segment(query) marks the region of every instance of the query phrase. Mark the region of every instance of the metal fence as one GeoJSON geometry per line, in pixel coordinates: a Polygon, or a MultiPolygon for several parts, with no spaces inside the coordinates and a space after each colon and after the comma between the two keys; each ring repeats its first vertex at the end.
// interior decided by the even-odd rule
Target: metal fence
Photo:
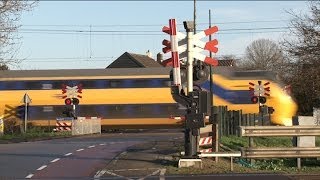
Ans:
{"type": "Polygon", "coordinates": [[[76,121],[75,119],[72,124],[72,135],[79,135],[90,134],[101,133],[101,118],[91,117],[92,118],[78,117],[76,121]]]}
{"type": "Polygon", "coordinates": [[[220,136],[239,135],[239,126],[255,126],[255,125],[259,126],[270,125],[270,115],[264,115],[262,118],[258,113],[256,114],[242,114],[242,110],[234,111],[236,110],[228,110],[227,106],[216,106],[214,107],[214,111],[215,117],[216,117],[219,124],[219,134],[220,136]]]}

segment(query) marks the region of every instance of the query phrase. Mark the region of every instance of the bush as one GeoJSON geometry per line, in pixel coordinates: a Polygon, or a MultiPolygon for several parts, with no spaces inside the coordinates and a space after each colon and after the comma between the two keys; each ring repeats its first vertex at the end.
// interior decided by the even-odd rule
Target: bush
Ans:
{"type": "Polygon", "coordinates": [[[4,122],[4,134],[9,134],[14,135],[12,134],[17,134],[21,133],[21,127],[20,127],[22,123],[21,122],[21,121],[15,118],[11,118],[9,119],[5,119],[4,122]]]}

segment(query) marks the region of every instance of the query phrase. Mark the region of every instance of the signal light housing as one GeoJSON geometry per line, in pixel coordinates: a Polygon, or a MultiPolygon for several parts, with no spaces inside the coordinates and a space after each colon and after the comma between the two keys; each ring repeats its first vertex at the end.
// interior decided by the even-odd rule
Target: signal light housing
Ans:
{"type": "Polygon", "coordinates": [[[266,103],[266,97],[260,96],[254,96],[251,98],[251,102],[255,104],[259,102],[259,103],[264,104],[266,103]]]}
{"type": "Polygon", "coordinates": [[[208,80],[209,74],[210,74],[208,69],[206,65],[205,64],[201,64],[200,65],[199,60],[196,65],[193,66],[193,80],[195,84],[201,84],[206,81],[208,80]]]}
{"type": "Polygon", "coordinates": [[[77,98],[72,98],[72,102],[74,105],[78,105],[79,103],[79,99],[77,98]]]}
{"type": "Polygon", "coordinates": [[[266,102],[266,97],[261,96],[259,97],[259,101],[261,104],[265,104],[266,102]]]}
{"type": "Polygon", "coordinates": [[[65,99],[65,104],[68,105],[78,105],[79,103],[79,99],[77,98],[69,98],[65,99]]]}

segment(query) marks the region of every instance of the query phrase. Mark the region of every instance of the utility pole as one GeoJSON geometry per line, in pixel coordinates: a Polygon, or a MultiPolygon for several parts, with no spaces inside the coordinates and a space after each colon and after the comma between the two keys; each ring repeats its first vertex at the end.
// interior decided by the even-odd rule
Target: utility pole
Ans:
{"type": "MultiPolygon", "coordinates": [[[[219,150],[219,136],[218,132],[219,132],[217,117],[214,117],[214,113],[213,98],[213,68],[211,64],[210,67],[210,73],[209,77],[210,81],[209,80],[210,84],[210,106],[211,110],[210,119],[210,123],[212,123],[212,127],[213,135],[212,139],[214,143],[213,144],[212,148],[214,152],[218,152],[219,150]]],[[[211,28],[211,11],[209,8],[209,28],[211,28]]],[[[212,39],[212,35],[210,35],[209,38],[209,43],[212,39]]],[[[212,58],[212,53],[210,50],[209,57],[212,58]]],[[[215,161],[218,162],[218,157],[215,157],[215,161]]]]}

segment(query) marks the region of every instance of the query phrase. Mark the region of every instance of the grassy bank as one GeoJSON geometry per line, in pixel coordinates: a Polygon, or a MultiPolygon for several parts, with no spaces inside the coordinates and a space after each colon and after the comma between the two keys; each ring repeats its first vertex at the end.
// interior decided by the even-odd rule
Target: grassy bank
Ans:
{"type": "Polygon", "coordinates": [[[57,138],[67,137],[71,137],[71,132],[47,132],[43,129],[39,128],[34,127],[36,128],[32,128],[28,129],[27,133],[15,133],[5,134],[1,136],[0,137],[0,143],[8,143],[23,142],[30,141],[43,140],[57,138]]]}

